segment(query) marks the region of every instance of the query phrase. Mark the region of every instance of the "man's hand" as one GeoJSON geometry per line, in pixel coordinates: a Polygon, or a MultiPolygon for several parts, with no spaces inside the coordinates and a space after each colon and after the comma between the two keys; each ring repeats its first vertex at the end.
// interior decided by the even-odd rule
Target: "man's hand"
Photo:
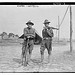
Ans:
{"type": "Polygon", "coordinates": [[[32,36],[27,36],[27,38],[30,38],[32,36]]]}
{"type": "Polygon", "coordinates": [[[26,40],[26,38],[23,39],[26,40]]]}
{"type": "Polygon", "coordinates": [[[59,30],[59,28],[56,29],[59,30]]]}

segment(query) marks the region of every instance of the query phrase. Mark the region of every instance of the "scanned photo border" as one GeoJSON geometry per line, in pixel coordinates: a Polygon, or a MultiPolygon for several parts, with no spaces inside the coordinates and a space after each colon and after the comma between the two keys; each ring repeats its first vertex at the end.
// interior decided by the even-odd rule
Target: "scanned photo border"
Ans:
{"type": "MultiPolygon", "coordinates": [[[[0,2],[0,5],[75,5],[75,2],[0,2]]],[[[75,72],[0,72],[1,73],[75,73],[75,72]]]]}

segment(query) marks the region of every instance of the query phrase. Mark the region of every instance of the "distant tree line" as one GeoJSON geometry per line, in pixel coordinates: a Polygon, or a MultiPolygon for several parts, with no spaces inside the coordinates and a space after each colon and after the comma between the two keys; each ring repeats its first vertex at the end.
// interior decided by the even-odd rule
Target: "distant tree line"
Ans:
{"type": "Polygon", "coordinates": [[[2,38],[3,40],[5,36],[6,39],[6,37],[8,38],[12,37],[13,38],[17,37],[15,38],[19,38],[19,35],[17,34],[11,33],[7,34],[6,32],[2,32],[0,35],[2,38]]]}

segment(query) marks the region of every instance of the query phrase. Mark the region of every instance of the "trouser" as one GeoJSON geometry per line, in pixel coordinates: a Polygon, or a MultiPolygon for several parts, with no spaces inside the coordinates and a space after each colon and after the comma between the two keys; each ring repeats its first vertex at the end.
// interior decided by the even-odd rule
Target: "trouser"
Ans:
{"type": "Polygon", "coordinates": [[[25,41],[23,42],[22,51],[22,55],[24,58],[24,55],[26,51],[25,51],[28,43],[28,49],[27,50],[29,51],[27,51],[29,55],[29,60],[31,58],[32,50],[33,50],[34,42],[33,40],[28,40],[30,41],[25,41]]]}
{"type": "Polygon", "coordinates": [[[44,57],[44,50],[47,49],[48,53],[48,59],[50,59],[50,57],[52,49],[52,39],[46,39],[42,40],[42,41],[40,49],[41,57],[41,61],[43,61],[44,57]]]}

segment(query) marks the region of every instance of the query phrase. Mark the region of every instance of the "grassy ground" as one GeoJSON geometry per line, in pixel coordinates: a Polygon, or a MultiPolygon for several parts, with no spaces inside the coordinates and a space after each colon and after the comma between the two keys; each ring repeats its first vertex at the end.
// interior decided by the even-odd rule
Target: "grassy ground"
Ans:
{"type": "Polygon", "coordinates": [[[42,65],[40,62],[40,58],[41,60],[40,55],[40,45],[35,45],[34,48],[32,55],[31,60],[28,65],[27,67],[22,66],[21,63],[21,51],[22,45],[20,44],[3,45],[0,44],[0,72],[75,72],[75,46],[74,48],[75,43],[73,43],[73,51],[72,53],[68,52],[70,51],[69,48],[69,44],[65,45],[53,45],[53,48],[51,56],[50,63],[46,62],[49,60],[47,60],[48,56],[47,58],[48,54],[47,56],[47,50],[45,50],[44,59],[44,61],[42,65]]]}

